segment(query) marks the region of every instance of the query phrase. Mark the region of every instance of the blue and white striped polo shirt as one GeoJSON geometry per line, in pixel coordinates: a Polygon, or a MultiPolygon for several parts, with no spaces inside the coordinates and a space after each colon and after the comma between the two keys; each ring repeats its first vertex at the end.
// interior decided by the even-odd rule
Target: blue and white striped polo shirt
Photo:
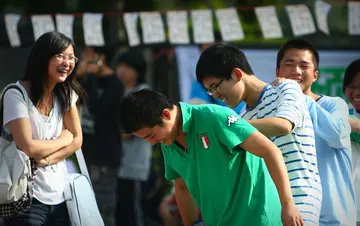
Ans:
{"type": "Polygon", "coordinates": [[[280,85],[276,86],[267,85],[264,89],[255,106],[252,108],[245,107],[239,115],[247,120],[251,120],[274,117],[279,118],[285,118],[294,124],[294,128],[290,134],[270,138],[278,147],[282,152],[288,172],[295,204],[301,212],[305,225],[318,225],[322,198],[322,191],[320,179],[318,171],[315,144],[315,139],[313,126],[303,93],[299,85],[294,81],[283,81],[280,85]]]}

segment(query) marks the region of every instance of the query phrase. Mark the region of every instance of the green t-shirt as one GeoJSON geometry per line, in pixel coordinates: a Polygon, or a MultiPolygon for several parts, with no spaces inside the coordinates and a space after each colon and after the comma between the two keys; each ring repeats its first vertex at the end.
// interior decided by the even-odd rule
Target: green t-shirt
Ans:
{"type": "Polygon", "coordinates": [[[185,182],[189,190],[200,209],[204,220],[207,226],[224,226],[251,225],[258,226],[281,225],[281,206],[276,188],[269,174],[263,159],[241,149],[239,145],[251,135],[256,129],[242,119],[231,109],[215,105],[190,105],[180,102],[183,122],[183,130],[186,134],[186,140],[187,150],[185,150],[175,142],[170,146],[162,145],[165,163],[165,176],[169,181],[181,177],[185,182]]]}

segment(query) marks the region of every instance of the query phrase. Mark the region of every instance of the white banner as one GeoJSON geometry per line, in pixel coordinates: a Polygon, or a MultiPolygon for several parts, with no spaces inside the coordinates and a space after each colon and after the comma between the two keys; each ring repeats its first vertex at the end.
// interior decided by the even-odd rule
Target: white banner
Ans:
{"type": "Polygon", "coordinates": [[[315,3],[315,12],[318,29],[328,35],[330,34],[328,24],[328,19],[327,21],[328,14],[331,9],[331,5],[321,0],[317,0],[315,3]]]}
{"type": "Polygon", "coordinates": [[[212,14],[210,10],[195,10],[191,11],[191,16],[193,24],[194,42],[199,44],[202,43],[213,43],[215,39],[214,36],[212,14]]]}
{"type": "MultiPolygon", "coordinates": [[[[193,37],[190,39],[189,26],[189,18],[188,11],[170,11],[166,12],[166,25],[168,29],[168,34],[166,34],[162,12],[144,12],[124,13],[123,18],[128,40],[129,46],[136,46],[142,43],[150,44],[166,42],[168,37],[169,43],[174,45],[179,44],[188,44],[192,41],[197,44],[210,44],[215,42],[212,10],[191,10],[190,15],[193,37]],[[142,38],[137,29],[142,29],[142,38]],[[139,27],[139,18],[141,19],[139,27]]],[[[302,36],[316,33],[317,29],[327,35],[330,35],[329,22],[329,13],[332,8],[332,4],[328,3],[324,0],[315,0],[314,5],[308,6],[310,4],[284,5],[284,6],[290,22],[293,36],[302,36]],[[314,19],[309,8],[314,9],[314,19]]],[[[74,26],[75,16],[71,14],[56,14],[53,19],[53,15],[30,15],[33,31],[35,41],[44,33],[57,30],[74,40],[74,26]]],[[[245,38],[245,35],[240,18],[239,13],[235,8],[215,9],[215,15],[223,41],[228,42],[241,40],[245,38]]],[[[272,6],[255,7],[254,10],[264,38],[267,39],[278,39],[283,38],[282,26],[279,20],[276,7],[272,6]]],[[[81,18],[85,45],[90,46],[104,46],[105,44],[103,29],[102,25],[103,17],[103,13],[84,13],[81,18]]],[[[347,11],[348,19],[347,23],[349,35],[360,35],[360,1],[352,0],[342,4],[343,8],[347,7],[347,11]]],[[[15,14],[5,14],[4,18],[5,28],[9,42],[11,47],[21,46],[18,28],[21,15],[15,14]]],[[[339,32],[339,28],[334,28],[339,32]]]]}
{"type": "Polygon", "coordinates": [[[215,13],[220,27],[220,31],[222,36],[222,40],[227,41],[233,41],[240,40],[244,39],[244,34],[243,29],[240,22],[240,19],[237,12],[235,8],[229,8],[227,9],[217,9],[215,13]]]}
{"type": "Polygon", "coordinates": [[[84,41],[86,46],[104,46],[105,44],[103,33],[102,24],[103,14],[99,13],[84,13],[83,16],[83,23],[84,41]]]}
{"type": "Polygon", "coordinates": [[[71,14],[56,14],[55,20],[56,18],[56,23],[57,31],[62,33],[73,40],[73,28],[74,16],[71,14]]]}
{"type": "Polygon", "coordinates": [[[307,5],[301,4],[297,5],[293,5],[285,6],[286,8],[287,13],[290,20],[291,25],[294,36],[299,36],[311,34],[316,32],[316,30],[314,22],[311,14],[309,9],[307,5]]]}
{"type": "Polygon", "coordinates": [[[349,2],[348,3],[348,24],[349,34],[352,35],[360,35],[360,2],[351,1],[349,2]]]}
{"type": "Polygon", "coordinates": [[[261,30],[264,37],[266,39],[282,38],[283,36],[282,30],[277,15],[275,6],[265,6],[263,7],[256,7],[255,9],[255,13],[260,25],[261,30]]]}
{"type": "Polygon", "coordinates": [[[136,46],[140,44],[140,39],[139,35],[137,31],[137,22],[139,17],[138,13],[125,13],[123,16],[123,18],[127,35],[128,41],[130,46],[136,46]]]}
{"type": "Polygon", "coordinates": [[[51,15],[32,15],[31,17],[32,27],[33,25],[34,39],[36,40],[42,35],[45,33],[53,31],[55,31],[55,27],[54,22],[51,15]]]}
{"type": "Polygon", "coordinates": [[[20,37],[18,31],[18,24],[20,20],[20,15],[16,14],[6,14],[5,17],[5,25],[8,36],[9,41],[11,46],[13,47],[17,47],[21,45],[20,37]]]}
{"type": "Polygon", "coordinates": [[[190,40],[188,29],[188,16],[186,11],[172,11],[167,13],[167,23],[169,31],[169,40],[171,44],[187,44],[191,41],[190,40]]]}
{"type": "Polygon", "coordinates": [[[151,44],[164,42],[165,40],[164,24],[162,20],[161,16],[159,12],[141,12],[140,15],[142,28],[143,40],[145,44],[151,44]]]}

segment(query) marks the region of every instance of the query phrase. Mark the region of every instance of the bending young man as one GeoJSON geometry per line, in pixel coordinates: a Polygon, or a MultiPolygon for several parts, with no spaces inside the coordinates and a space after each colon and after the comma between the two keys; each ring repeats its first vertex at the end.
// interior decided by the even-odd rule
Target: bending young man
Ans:
{"type": "Polygon", "coordinates": [[[166,173],[165,177],[169,180],[175,180],[175,192],[180,213],[186,226],[190,226],[197,221],[197,211],[199,206],[206,225],[211,226],[221,226],[246,224],[255,226],[280,225],[302,225],[301,217],[294,204],[284,161],[279,150],[275,145],[248,123],[240,118],[234,111],[228,108],[215,105],[192,105],[181,103],[175,105],[169,102],[165,96],[157,92],[148,90],[142,90],[126,96],[122,103],[122,108],[121,116],[124,128],[127,132],[144,139],[152,144],[161,143],[164,156],[166,173]]]}

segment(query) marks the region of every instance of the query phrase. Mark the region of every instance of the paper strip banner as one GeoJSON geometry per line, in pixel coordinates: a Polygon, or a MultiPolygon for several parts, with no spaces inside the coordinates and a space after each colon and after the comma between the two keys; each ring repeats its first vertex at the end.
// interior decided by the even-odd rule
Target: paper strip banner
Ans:
{"type": "Polygon", "coordinates": [[[190,40],[188,29],[188,16],[186,11],[172,11],[167,13],[167,21],[169,32],[169,39],[171,44],[187,44],[191,41],[190,40]]]}
{"type": "Polygon", "coordinates": [[[51,16],[52,15],[32,15],[31,18],[32,23],[33,27],[34,35],[34,39],[36,40],[42,35],[45,33],[53,31],[55,31],[55,27],[54,22],[51,16]]]}
{"type": "Polygon", "coordinates": [[[140,13],[143,35],[143,40],[145,44],[151,44],[164,42],[165,40],[164,24],[162,20],[161,16],[159,12],[142,12],[144,13],[140,13]]]}
{"type": "Polygon", "coordinates": [[[131,46],[136,46],[140,44],[140,39],[139,35],[137,31],[137,22],[139,17],[138,13],[125,13],[123,16],[123,18],[127,35],[129,44],[131,46]]]}
{"type": "Polygon", "coordinates": [[[262,33],[265,39],[283,38],[283,35],[279,20],[277,15],[275,6],[265,6],[263,7],[256,7],[255,9],[255,13],[259,22],[262,33]]]}
{"type": "Polygon", "coordinates": [[[56,18],[56,23],[57,31],[62,33],[68,37],[72,39],[73,39],[73,28],[74,16],[70,14],[56,14],[55,20],[56,18]]]}
{"type": "Polygon", "coordinates": [[[316,30],[314,22],[311,14],[309,9],[307,5],[301,4],[297,5],[293,5],[285,6],[287,13],[289,17],[292,29],[294,36],[299,36],[311,34],[316,32],[316,30]]]}
{"type": "Polygon", "coordinates": [[[214,36],[213,27],[212,14],[210,10],[193,10],[195,11],[191,11],[191,16],[193,24],[194,42],[199,44],[202,43],[213,43],[215,39],[214,36]]]}
{"type": "Polygon", "coordinates": [[[16,14],[6,14],[5,17],[5,25],[8,36],[8,38],[12,47],[17,47],[21,45],[20,37],[18,31],[18,24],[20,20],[20,15],[16,14]]]}
{"type": "Polygon", "coordinates": [[[103,14],[99,13],[84,13],[83,16],[83,25],[84,39],[85,45],[90,46],[104,46],[105,44],[103,33],[102,24],[103,14]]]}

